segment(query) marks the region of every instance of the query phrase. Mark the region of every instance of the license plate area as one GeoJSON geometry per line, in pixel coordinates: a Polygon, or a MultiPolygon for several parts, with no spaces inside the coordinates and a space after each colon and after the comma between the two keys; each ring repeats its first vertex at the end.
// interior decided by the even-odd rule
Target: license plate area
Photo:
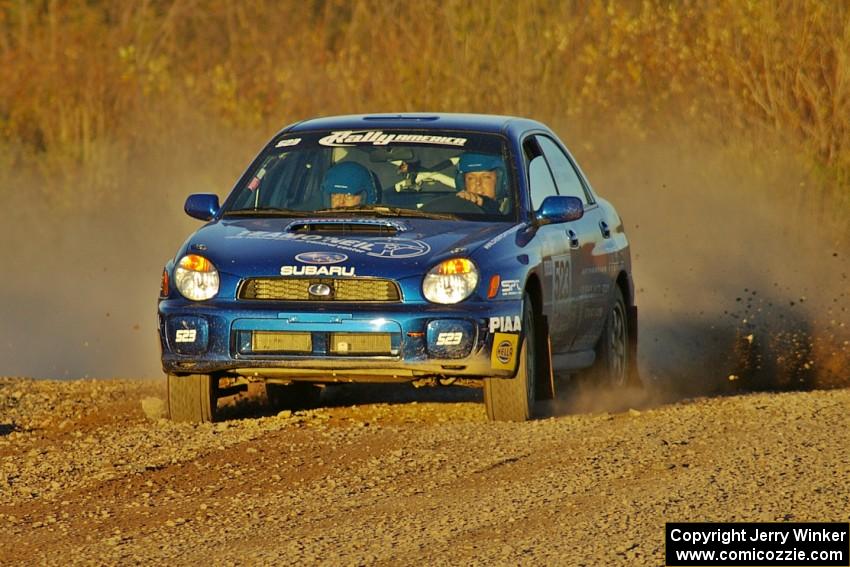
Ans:
{"type": "Polygon", "coordinates": [[[311,353],[313,349],[312,333],[305,332],[253,331],[251,334],[251,352],[258,353],[311,353]]]}
{"type": "Polygon", "coordinates": [[[337,358],[398,358],[402,351],[402,330],[399,323],[382,317],[355,319],[346,314],[286,313],[275,319],[236,319],[231,326],[231,351],[236,358],[285,358],[289,359],[330,357],[337,358]]]}
{"type": "Polygon", "coordinates": [[[388,333],[329,333],[329,350],[331,354],[343,356],[388,356],[392,354],[392,336],[388,333]]]}

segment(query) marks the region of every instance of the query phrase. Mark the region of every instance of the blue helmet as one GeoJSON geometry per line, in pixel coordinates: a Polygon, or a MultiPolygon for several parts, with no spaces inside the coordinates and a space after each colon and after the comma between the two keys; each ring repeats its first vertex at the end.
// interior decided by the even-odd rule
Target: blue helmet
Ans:
{"type": "Polygon", "coordinates": [[[330,167],[327,171],[321,185],[323,203],[325,207],[330,206],[331,194],[338,193],[355,195],[363,193],[362,204],[375,204],[377,200],[377,192],[374,180],[370,171],[364,166],[355,162],[343,162],[330,167]]]}
{"type": "Polygon", "coordinates": [[[464,174],[472,172],[485,171],[493,171],[497,172],[496,193],[498,197],[504,196],[507,184],[505,165],[503,159],[499,156],[490,154],[470,153],[464,153],[460,158],[457,168],[456,180],[456,187],[459,192],[465,190],[464,174]]]}

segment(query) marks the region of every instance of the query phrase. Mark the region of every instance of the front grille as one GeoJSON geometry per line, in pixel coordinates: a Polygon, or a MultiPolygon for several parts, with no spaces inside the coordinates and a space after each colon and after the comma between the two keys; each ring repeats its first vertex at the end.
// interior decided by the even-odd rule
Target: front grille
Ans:
{"type": "Polygon", "coordinates": [[[299,301],[397,302],[401,298],[397,284],[391,280],[372,278],[289,278],[282,277],[278,278],[253,278],[245,280],[240,288],[239,299],[256,300],[299,301]],[[326,295],[312,295],[309,288],[317,284],[324,284],[330,288],[330,293],[326,295]]]}

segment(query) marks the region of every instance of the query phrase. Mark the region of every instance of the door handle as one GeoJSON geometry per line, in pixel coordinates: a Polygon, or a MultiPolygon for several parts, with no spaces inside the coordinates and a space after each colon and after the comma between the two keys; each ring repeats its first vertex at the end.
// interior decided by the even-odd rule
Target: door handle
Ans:
{"type": "Polygon", "coordinates": [[[604,221],[600,221],[599,225],[603,238],[610,238],[611,234],[610,229],[607,223],[603,220],[604,221]]]}
{"type": "Polygon", "coordinates": [[[571,248],[579,248],[580,242],[579,244],[579,239],[577,234],[573,229],[568,229],[567,232],[571,248]]]}

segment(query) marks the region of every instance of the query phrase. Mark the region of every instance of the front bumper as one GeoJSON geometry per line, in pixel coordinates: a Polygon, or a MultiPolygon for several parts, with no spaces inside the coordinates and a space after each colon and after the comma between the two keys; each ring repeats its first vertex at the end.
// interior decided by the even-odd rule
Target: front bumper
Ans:
{"type": "Polygon", "coordinates": [[[248,376],[322,382],[347,381],[402,381],[428,377],[452,377],[469,378],[514,376],[521,337],[521,301],[472,302],[449,306],[426,304],[283,304],[225,301],[195,303],[180,299],[162,299],[159,304],[159,326],[163,370],[168,373],[227,373],[248,376]],[[285,333],[306,337],[307,352],[256,352],[254,335],[285,333]],[[367,336],[380,335],[386,346],[383,353],[347,354],[339,337],[367,336]]]}

